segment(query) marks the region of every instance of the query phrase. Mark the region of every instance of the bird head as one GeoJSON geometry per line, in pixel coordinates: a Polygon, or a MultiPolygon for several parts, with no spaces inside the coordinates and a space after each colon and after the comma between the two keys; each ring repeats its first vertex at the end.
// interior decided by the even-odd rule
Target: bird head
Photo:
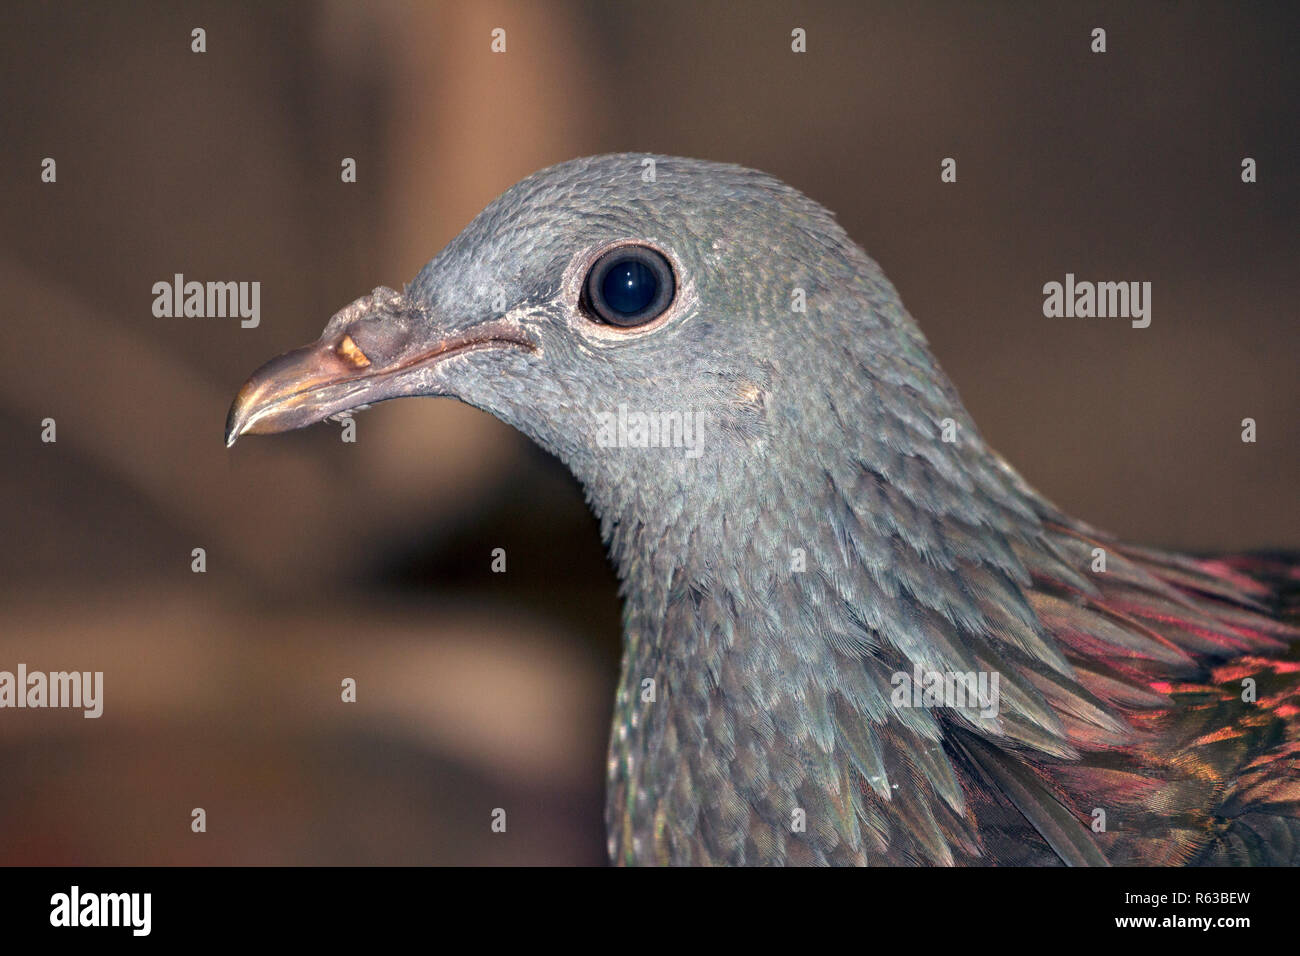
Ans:
{"type": "Polygon", "coordinates": [[[528,177],[495,200],[401,292],[379,287],[333,316],[318,341],[268,362],[243,385],[229,413],[225,439],[301,427],[359,406],[405,396],[450,396],[491,413],[561,458],[584,484],[598,513],[625,513],[632,501],[658,489],[657,505],[704,493],[735,503],[741,492],[769,483],[771,450],[820,441],[835,445],[850,413],[855,431],[885,411],[853,380],[864,373],[892,391],[914,382],[931,390],[937,372],[887,280],[821,206],[770,176],[735,166],[678,158],[622,154],[570,161],[528,177]],[[834,391],[858,393],[832,407],[834,391]]]}

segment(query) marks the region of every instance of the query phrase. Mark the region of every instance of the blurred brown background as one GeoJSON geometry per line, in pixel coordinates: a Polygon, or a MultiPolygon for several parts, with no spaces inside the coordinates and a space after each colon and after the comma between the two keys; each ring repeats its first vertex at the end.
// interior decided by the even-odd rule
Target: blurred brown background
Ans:
{"type": "Polygon", "coordinates": [[[1132,540],[1197,551],[1300,545],[1296,351],[1300,272],[1297,11],[1295,4],[1099,4],[521,3],[5,4],[0,14],[4,360],[0,376],[0,668],[104,670],[105,713],[0,710],[0,863],[601,863],[604,753],[619,646],[616,586],[578,488],[560,467],[495,420],[449,401],[393,402],[359,416],[354,446],[332,425],[223,448],[224,414],[243,377],[271,355],[314,339],[334,311],[381,283],[399,288],[488,201],[533,169],[588,153],[643,150],[731,161],[771,171],[828,206],[893,279],[989,440],[1058,505],[1132,540]],[[1122,320],[1044,319],[1041,286],[1065,276],[1153,282],[1153,325],[1139,332],[1122,320]],[[242,330],[237,319],[154,318],[152,284],[179,272],[189,279],[261,281],[261,326],[242,330]],[[1107,28],[1109,53],[1088,52],[1092,27],[1107,28]],[[339,703],[341,678],[357,678],[359,703],[339,703]],[[958,183],[940,184],[939,161],[957,158],[958,183]],[[489,573],[493,547],[507,548],[508,574],[489,573]],[[357,158],[359,182],[339,182],[342,157],[357,158]],[[1259,183],[1240,182],[1242,157],[1258,160],[1259,183]],[[191,808],[207,809],[208,833],[190,833],[191,808]],[[1240,420],[1258,420],[1258,444],[1240,442],[1240,420]],[[207,548],[208,573],[191,573],[191,548],[207,548]],[[808,53],[789,52],[793,27],[807,29],[808,53]],[[489,52],[492,28],[507,29],[507,54],[489,52]],[[57,184],[40,183],[42,158],[57,159],[57,184]],[[57,444],[40,443],[42,418],[57,419],[57,444]],[[489,832],[494,807],[508,810],[508,833],[489,832]],[[207,53],[190,53],[192,28],[207,30],[207,53]]]}

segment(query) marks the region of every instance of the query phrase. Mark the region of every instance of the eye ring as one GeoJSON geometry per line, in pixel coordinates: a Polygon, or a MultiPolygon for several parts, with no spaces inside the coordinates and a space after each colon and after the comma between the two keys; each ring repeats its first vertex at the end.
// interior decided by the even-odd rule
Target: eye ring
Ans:
{"type": "Polygon", "coordinates": [[[581,304],[588,318],[598,323],[621,328],[633,328],[647,324],[660,316],[671,306],[676,294],[676,283],[672,267],[666,257],[656,249],[645,245],[624,245],[606,252],[593,263],[584,281],[581,304]]]}

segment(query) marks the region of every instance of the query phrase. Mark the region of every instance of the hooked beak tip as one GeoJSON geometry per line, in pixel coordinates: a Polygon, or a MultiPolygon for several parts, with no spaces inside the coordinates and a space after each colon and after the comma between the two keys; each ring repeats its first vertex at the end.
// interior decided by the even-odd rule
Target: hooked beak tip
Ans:
{"type": "Polygon", "coordinates": [[[251,378],[239,390],[228,412],[224,430],[224,440],[227,448],[231,448],[243,433],[252,407],[251,395],[253,391],[251,378]]]}
{"type": "Polygon", "coordinates": [[[318,400],[328,388],[346,380],[349,368],[341,366],[331,351],[318,343],[279,356],[256,370],[239,389],[228,412],[224,434],[226,446],[231,447],[243,434],[274,433],[313,423],[323,417],[318,400]]]}

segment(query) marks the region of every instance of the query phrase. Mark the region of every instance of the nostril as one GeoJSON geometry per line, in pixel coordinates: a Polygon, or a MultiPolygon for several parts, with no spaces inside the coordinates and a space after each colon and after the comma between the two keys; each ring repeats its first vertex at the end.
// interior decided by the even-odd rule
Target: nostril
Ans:
{"type": "Polygon", "coordinates": [[[345,334],[338,344],[334,348],[335,353],[343,359],[357,368],[364,368],[371,365],[370,360],[357,345],[350,335],[345,334]]]}

